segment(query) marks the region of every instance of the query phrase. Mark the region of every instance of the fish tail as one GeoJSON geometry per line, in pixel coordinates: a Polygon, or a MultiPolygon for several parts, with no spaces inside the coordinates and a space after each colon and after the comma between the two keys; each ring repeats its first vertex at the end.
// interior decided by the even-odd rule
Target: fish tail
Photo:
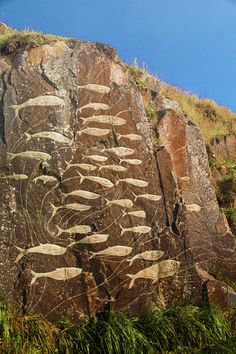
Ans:
{"type": "Polygon", "coordinates": [[[82,120],[82,124],[83,126],[86,122],[86,118],[80,117],[80,119],[82,120]]]}
{"type": "Polygon", "coordinates": [[[25,132],[26,138],[26,142],[30,140],[31,139],[31,135],[29,133],[25,132]]]}
{"type": "Polygon", "coordinates": [[[88,258],[91,259],[97,254],[95,252],[91,252],[91,256],[88,258]]]}
{"type": "Polygon", "coordinates": [[[115,185],[118,185],[120,181],[121,180],[117,180],[115,183],[115,185]]]}
{"type": "Polygon", "coordinates": [[[122,217],[126,216],[127,215],[127,211],[126,213],[123,209],[122,212],[122,217]]]}
{"type": "Polygon", "coordinates": [[[82,159],[86,158],[85,157],[85,155],[81,154],[82,155],[82,159]]]}
{"type": "Polygon", "coordinates": [[[86,176],[84,176],[79,172],[77,170],[78,175],[79,173],[80,179],[80,184],[84,181],[85,177],[86,176]]]}
{"type": "Polygon", "coordinates": [[[20,252],[18,256],[16,257],[15,262],[15,263],[19,261],[24,255],[25,251],[26,250],[17,246],[16,247],[19,252],[20,252]]]}
{"type": "Polygon", "coordinates": [[[69,162],[65,160],[66,167],[68,168],[68,167],[70,163],[69,162]]]}
{"type": "Polygon", "coordinates": [[[98,171],[102,170],[104,167],[104,166],[100,164],[96,164],[99,166],[98,171]]]}
{"type": "Polygon", "coordinates": [[[8,153],[8,158],[11,160],[17,155],[13,153],[8,153]]]}
{"type": "Polygon", "coordinates": [[[136,193],[132,192],[133,195],[135,199],[133,200],[136,201],[138,196],[134,194],[136,193]]]}
{"type": "Polygon", "coordinates": [[[110,203],[110,201],[106,198],[105,197],[106,205],[107,207],[110,203]]]}
{"type": "Polygon", "coordinates": [[[125,227],[124,229],[120,223],[118,223],[122,231],[121,232],[121,237],[125,232],[125,227]]]}
{"type": "Polygon", "coordinates": [[[57,207],[51,203],[50,204],[53,210],[53,213],[52,215],[53,217],[56,213],[57,209],[57,207]]]}
{"type": "Polygon", "coordinates": [[[31,271],[31,272],[33,276],[32,280],[31,281],[30,285],[34,284],[38,276],[38,274],[32,270],[31,271]]]}
{"type": "Polygon", "coordinates": [[[123,159],[119,158],[120,162],[119,160],[119,165],[122,163],[123,159]]]}
{"type": "Polygon", "coordinates": [[[57,224],[56,227],[58,231],[57,236],[56,234],[57,237],[61,235],[64,231],[65,230],[61,229],[57,224]]]}
{"type": "Polygon", "coordinates": [[[126,274],[130,279],[131,277],[131,281],[129,285],[129,289],[131,289],[133,286],[136,279],[136,275],[130,274],[126,274]]]}
{"type": "Polygon", "coordinates": [[[134,258],[130,259],[128,259],[127,262],[129,262],[129,266],[131,266],[134,260],[134,258]]]}
{"type": "Polygon", "coordinates": [[[118,140],[123,136],[121,134],[117,133],[117,138],[118,140]]]}

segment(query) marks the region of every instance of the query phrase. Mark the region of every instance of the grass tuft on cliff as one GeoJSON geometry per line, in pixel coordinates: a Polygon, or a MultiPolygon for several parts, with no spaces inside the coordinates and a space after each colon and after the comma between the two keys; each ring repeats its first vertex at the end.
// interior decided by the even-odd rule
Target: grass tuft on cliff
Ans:
{"type": "Polygon", "coordinates": [[[0,305],[0,353],[5,354],[17,353],[22,354],[48,354],[52,353],[65,354],[79,353],[84,354],[139,354],[170,353],[174,354],[205,353],[235,353],[236,337],[236,309],[224,314],[215,308],[203,307],[190,306],[167,308],[157,308],[144,316],[136,317],[131,317],[124,314],[112,311],[98,314],[90,319],[83,320],[76,324],[66,321],[52,323],[39,315],[21,315],[9,307],[2,299],[0,305]]]}
{"type": "Polygon", "coordinates": [[[196,96],[163,82],[160,82],[160,93],[166,97],[177,101],[181,108],[184,114],[190,116],[193,120],[200,128],[202,132],[205,142],[209,143],[212,138],[219,136],[225,135],[231,133],[235,134],[236,114],[232,112],[227,108],[218,104],[212,100],[205,98],[201,99],[196,96]]]}
{"type": "Polygon", "coordinates": [[[46,35],[42,33],[32,31],[27,29],[23,31],[17,31],[11,28],[0,28],[0,54],[4,55],[8,55],[13,53],[17,51],[17,49],[29,50],[29,49],[58,40],[63,40],[67,38],[53,35],[46,35]]]}

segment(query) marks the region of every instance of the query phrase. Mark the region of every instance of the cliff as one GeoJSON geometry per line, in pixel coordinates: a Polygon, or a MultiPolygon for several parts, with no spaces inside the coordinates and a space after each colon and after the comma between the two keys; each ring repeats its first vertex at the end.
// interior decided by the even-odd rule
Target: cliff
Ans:
{"type": "Polygon", "coordinates": [[[84,42],[79,40],[58,40],[54,39],[35,48],[16,46],[11,50],[6,45],[0,60],[0,147],[1,191],[0,224],[1,264],[0,271],[1,295],[19,306],[24,313],[41,312],[50,319],[67,318],[75,320],[102,310],[112,304],[117,309],[138,315],[157,304],[173,305],[201,301],[201,285],[207,283],[210,301],[225,307],[235,301],[235,295],[231,287],[220,281],[225,278],[232,283],[236,281],[235,254],[235,242],[224,215],[219,207],[214,189],[211,183],[207,151],[198,127],[176,102],[162,95],[157,80],[146,74],[141,78],[129,68],[122,64],[113,48],[99,43],[84,42]]]}

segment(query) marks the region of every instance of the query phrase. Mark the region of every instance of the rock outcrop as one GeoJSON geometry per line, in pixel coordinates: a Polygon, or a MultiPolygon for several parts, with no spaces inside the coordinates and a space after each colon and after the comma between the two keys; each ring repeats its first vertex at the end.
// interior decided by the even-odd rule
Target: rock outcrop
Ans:
{"type": "Polygon", "coordinates": [[[40,312],[52,319],[64,317],[75,320],[102,310],[112,302],[117,309],[138,314],[159,303],[175,304],[201,301],[201,284],[208,280],[210,299],[224,306],[228,306],[228,296],[234,296],[230,288],[225,289],[217,279],[219,272],[232,281],[236,280],[234,239],[220,210],[210,181],[207,154],[198,128],[189,117],[185,117],[176,103],[161,96],[154,90],[145,90],[143,96],[131,80],[129,72],[122,64],[113,49],[103,44],[69,40],[54,43],[0,58],[0,124],[1,152],[0,170],[1,202],[0,272],[1,294],[20,307],[23,312],[40,312]],[[154,120],[145,117],[145,102],[150,102],[156,107],[157,115],[154,120]]]}

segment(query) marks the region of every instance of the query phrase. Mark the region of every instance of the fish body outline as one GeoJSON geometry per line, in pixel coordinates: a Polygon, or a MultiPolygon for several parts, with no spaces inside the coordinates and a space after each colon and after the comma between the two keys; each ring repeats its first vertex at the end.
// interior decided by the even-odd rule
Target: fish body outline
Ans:
{"type": "Polygon", "coordinates": [[[97,116],[91,116],[86,118],[82,117],[79,118],[82,120],[82,125],[87,124],[93,122],[93,123],[104,124],[108,124],[114,126],[121,126],[126,124],[126,120],[123,118],[115,116],[107,115],[99,115],[97,116]]]}
{"type": "Polygon", "coordinates": [[[82,270],[81,268],[71,267],[65,267],[63,268],[57,268],[54,270],[49,272],[41,273],[37,273],[32,270],[31,269],[31,273],[33,276],[30,285],[34,284],[37,279],[43,277],[50,278],[61,281],[65,281],[65,280],[73,278],[81,274],[82,270]]]}
{"type": "Polygon", "coordinates": [[[142,160],[138,159],[120,159],[119,164],[122,164],[120,163],[125,162],[132,165],[138,165],[142,164],[142,160]]]}
{"type": "Polygon", "coordinates": [[[142,198],[147,199],[153,201],[159,201],[162,197],[163,196],[152,194],[146,194],[136,195],[136,194],[132,192],[132,195],[133,193],[135,199],[134,200],[135,202],[138,198],[142,198]]]}
{"type": "Polygon", "coordinates": [[[123,217],[127,216],[125,215],[132,216],[145,219],[146,217],[146,212],[143,210],[139,210],[135,211],[125,212],[123,209],[122,214],[123,212],[122,217],[123,217]]]}
{"type": "Polygon", "coordinates": [[[113,200],[111,201],[105,198],[106,202],[106,206],[110,206],[115,205],[120,206],[126,208],[132,208],[133,206],[133,202],[129,199],[123,199],[113,200]]]}
{"type": "Polygon", "coordinates": [[[123,179],[119,179],[116,183],[117,186],[120,182],[124,182],[138,187],[144,187],[148,186],[149,182],[143,180],[130,178],[125,178],[123,179]]]}
{"type": "Polygon", "coordinates": [[[110,87],[103,85],[97,84],[93,84],[92,83],[88,84],[79,86],[76,86],[80,89],[86,89],[90,91],[92,91],[103,94],[106,94],[110,92],[110,87]]]}
{"type": "Polygon", "coordinates": [[[160,250],[151,250],[149,251],[145,251],[141,253],[137,254],[132,258],[128,260],[129,264],[130,267],[134,261],[134,260],[139,259],[150,261],[156,261],[161,258],[164,254],[164,252],[160,250]]]}
{"type": "Polygon", "coordinates": [[[21,104],[15,104],[8,106],[11,108],[16,110],[17,112],[23,108],[27,107],[40,106],[64,106],[65,104],[64,100],[57,96],[49,95],[41,95],[34,98],[31,98],[21,104]]]}
{"type": "Polygon", "coordinates": [[[126,274],[130,279],[131,277],[131,281],[129,285],[130,290],[133,286],[136,279],[141,278],[149,279],[153,280],[153,283],[155,283],[160,279],[172,276],[177,272],[180,266],[180,262],[179,261],[171,260],[165,260],[161,262],[160,262],[142,270],[135,274],[126,274]]]}
{"type": "Polygon", "coordinates": [[[100,151],[104,152],[107,152],[112,153],[119,157],[122,157],[134,154],[135,151],[133,149],[122,146],[118,147],[108,148],[104,148],[103,150],[100,151]]]}
{"type": "Polygon", "coordinates": [[[39,176],[33,179],[33,183],[35,183],[35,185],[38,181],[42,181],[44,185],[45,184],[48,182],[58,182],[58,179],[56,177],[48,175],[42,175],[40,176],[39,176]]]}
{"type": "Polygon", "coordinates": [[[72,145],[73,141],[65,136],[57,132],[51,131],[41,131],[43,132],[33,133],[35,134],[30,134],[27,132],[25,132],[26,138],[26,142],[34,138],[43,138],[53,140],[53,141],[65,144],[72,145]]]}
{"type": "Polygon", "coordinates": [[[69,193],[64,193],[64,195],[65,197],[70,196],[76,196],[86,199],[97,199],[101,197],[101,195],[96,193],[84,190],[77,190],[73,191],[69,193]]]}
{"type": "Polygon", "coordinates": [[[112,131],[109,129],[93,128],[87,128],[83,129],[77,132],[78,135],[84,134],[94,136],[99,136],[97,137],[104,136],[110,133],[112,131]]]}
{"type": "Polygon", "coordinates": [[[50,202],[50,204],[53,210],[53,212],[52,216],[54,216],[56,214],[57,210],[65,209],[79,211],[86,211],[92,208],[90,207],[92,206],[78,203],[63,204],[65,205],[56,206],[50,202]]]}
{"type": "Polygon", "coordinates": [[[112,107],[108,105],[103,103],[95,102],[93,103],[89,103],[79,108],[78,111],[81,113],[83,109],[92,109],[96,111],[97,110],[108,110],[112,107]]]}
{"type": "Polygon", "coordinates": [[[94,234],[86,236],[80,240],[79,241],[75,241],[72,243],[76,244],[78,243],[87,244],[93,244],[106,242],[109,236],[109,234],[100,234],[96,233],[98,234],[94,234]]]}
{"type": "Polygon", "coordinates": [[[126,134],[124,135],[117,133],[117,139],[120,140],[121,138],[125,138],[130,140],[131,141],[137,141],[142,140],[142,136],[135,134],[126,134]]]}
{"type": "Polygon", "coordinates": [[[91,232],[92,230],[90,226],[88,225],[76,225],[68,229],[63,229],[56,225],[57,231],[58,229],[57,237],[61,235],[63,233],[67,233],[71,235],[77,233],[82,234],[86,234],[91,232]]]}
{"type": "Polygon", "coordinates": [[[16,158],[16,157],[31,158],[39,160],[48,161],[52,159],[52,157],[50,154],[43,152],[33,150],[35,151],[26,151],[15,153],[13,153],[9,152],[8,155],[9,160],[12,160],[16,158]]]}
{"type": "Polygon", "coordinates": [[[86,158],[89,159],[100,162],[104,162],[107,161],[108,157],[107,156],[99,155],[88,155],[86,156],[82,154],[82,159],[86,158]]]}
{"type": "Polygon", "coordinates": [[[54,256],[58,255],[62,255],[68,250],[66,249],[68,248],[53,244],[46,243],[48,244],[42,244],[28,248],[24,249],[17,246],[15,246],[19,252],[19,255],[16,257],[15,262],[16,263],[17,262],[26,255],[30,254],[31,253],[35,253],[48,255],[52,255],[54,256]]]}
{"type": "Polygon", "coordinates": [[[93,254],[89,257],[90,259],[97,256],[103,256],[122,257],[126,256],[130,254],[132,250],[132,247],[124,246],[116,245],[118,246],[112,246],[105,249],[101,251],[97,252],[90,252],[93,254]]]}
{"type": "Polygon", "coordinates": [[[98,165],[101,166],[97,169],[100,171],[101,170],[106,169],[116,172],[123,172],[127,171],[127,168],[126,168],[122,166],[113,164],[114,165],[98,165]]]}
{"type": "Polygon", "coordinates": [[[10,175],[1,176],[0,179],[11,179],[20,180],[24,180],[29,178],[30,177],[24,174],[18,174],[12,173],[14,174],[10,175]]]}
{"type": "Polygon", "coordinates": [[[127,228],[123,228],[123,227],[120,223],[119,225],[121,229],[121,236],[126,232],[131,232],[141,234],[149,233],[151,231],[151,227],[150,227],[146,225],[138,225],[133,227],[127,228]]]}
{"type": "Polygon", "coordinates": [[[80,184],[85,180],[91,180],[89,181],[95,182],[107,188],[110,188],[114,186],[114,184],[109,180],[105,178],[96,176],[85,176],[83,175],[77,171],[78,175],[79,173],[80,179],[80,184]]]}

